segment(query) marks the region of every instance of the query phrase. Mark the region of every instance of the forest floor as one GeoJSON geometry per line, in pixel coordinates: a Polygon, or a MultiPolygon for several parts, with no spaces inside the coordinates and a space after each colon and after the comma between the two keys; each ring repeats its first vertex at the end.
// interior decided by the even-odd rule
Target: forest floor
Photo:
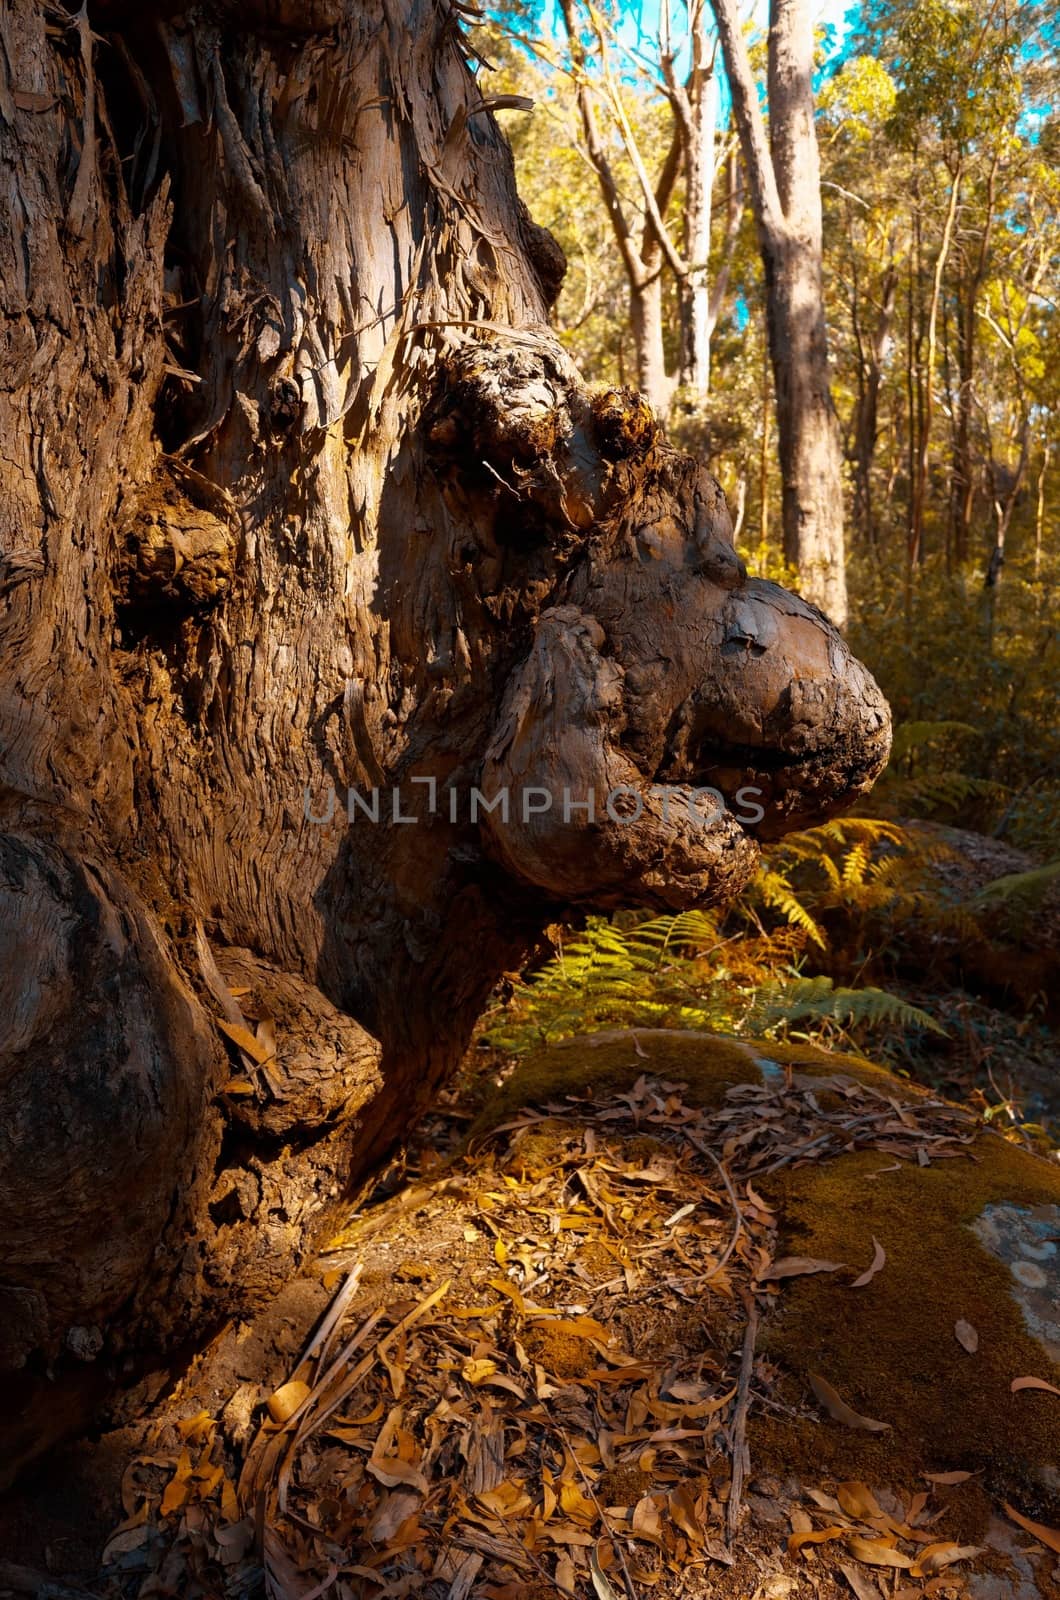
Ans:
{"type": "Polygon", "coordinates": [[[1060,1399],[1044,1391],[1009,1395],[1009,1375],[1041,1373],[1040,1350],[997,1318],[991,1275],[968,1281],[940,1213],[927,1240],[894,1231],[908,1182],[971,1182],[1000,1160],[1002,1193],[1030,1160],[1060,1193],[1053,1169],[982,1129],[976,1113],[839,1056],[777,1050],[769,1063],[735,1042],[624,1032],[610,1037],[580,1079],[567,1058],[498,1087],[494,1062],[481,1051],[408,1152],[309,1271],[250,1324],[227,1326],[178,1378],[139,1395],[107,1432],[61,1451],[0,1508],[0,1593],[109,1600],[215,1597],[542,1600],[557,1594],[609,1600],[809,1600],[951,1600],[1060,1600],[1060,1533],[1037,1519],[1055,1515],[1055,1498],[1024,1476],[1023,1461],[1055,1460],[1060,1399]],[[898,1314],[937,1368],[934,1399],[901,1371],[872,1386],[871,1329],[902,1344],[898,1314]],[[850,1337],[827,1370],[795,1381],[799,1344],[835,1321],[850,1337]],[[801,1206],[818,1212],[841,1170],[856,1180],[856,1200],[836,1189],[831,1235],[792,1228],[801,1206]]]}

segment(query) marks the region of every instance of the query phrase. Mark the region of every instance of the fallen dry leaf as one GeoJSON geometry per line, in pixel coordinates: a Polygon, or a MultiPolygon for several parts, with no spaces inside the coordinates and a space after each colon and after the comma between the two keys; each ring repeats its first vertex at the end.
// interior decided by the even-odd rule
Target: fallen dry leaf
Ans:
{"type": "Polygon", "coordinates": [[[797,1554],[805,1545],[816,1545],[832,1541],[843,1536],[849,1530],[836,1526],[830,1526],[821,1529],[791,1533],[786,1544],[790,1555],[797,1554]]]}
{"type": "Polygon", "coordinates": [[[926,1546],[920,1553],[910,1571],[911,1576],[918,1577],[930,1576],[959,1561],[971,1560],[982,1553],[984,1547],[968,1546],[960,1546],[951,1542],[939,1542],[926,1546]]]}
{"type": "Polygon", "coordinates": [[[461,1370],[461,1376],[468,1382],[474,1386],[479,1386],[495,1375],[498,1371],[497,1362],[489,1358],[474,1358],[465,1362],[461,1370]]]}
{"type": "Polygon", "coordinates": [[[838,1567],[858,1600],[881,1600],[880,1590],[874,1581],[870,1579],[849,1564],[840,1563],[838,1567]]]}
{"type": "Polygon", "coordinates": [[[1032,1521],[1026,1518],[1007,1503],[1002,1507],[1009,1518],[1043,1544],[1055,1552],[1060,1553],[1060,1530],[1055,1529],[1032,1521]]]}
{"type": "Polygon", "coordinates": [[[949,1471],[935,1474],[926,1473],[921,1475],[926,1481],[938,1485],[954,1485],[964,1483],[976,1475],[968,1471],[949,1471]]]}
{"type": "Polygon", "coordinates": [[[875,1433],[891,1430],[891,1424],[863,1416],[852,1409],[841,1397],[832,1385],[818,1374],[809,1373],[809,1380],[814,1393],[819,1402],[834,1419],[846,1426],[875,1433]]]}
{"type": "Polygon", "coordinates": [[[853,1288],[860,1288],[868,1284],[885,1265],[887,1259],[885,1249],[873,1235],[872,1240],[874,1248],[874,1254],[873,1259],[869,1266],[849,1287],[853,1288]]]}
{"type": "Polygon", "coordinates": [[[589,1552],[589,1558],[590,1574],[594,1591],[599,1600],[620,1600],[601,1567],[598,1552],[599,1546],[592,1546],[589,1552]]]}
{"type": "Polygon", "coordinates": [[[839,1270],[845,1264],[812,1258],[789,1256],[775,1261],[759,1275],[759,1282],[778,1281],[792,1277],[839,1270]]]}
{"type": "Polygon", "coordinates": [[[275,1046],[270,1047],[270,1041],[262,1041],[246,1027],[236,1023],[232,1023],[220,1018],[214,1018],[218,1028],[258,1064],[263,1065],[272,1060],[275,1055],[275,1046]]]}
{"type": "Polygon", "coordinates": [[[532,1498],[521,1483],[506,1479],[495,1488],[481,1493],[478,1497],[480,1503],[488,1509],[505,1518],[513,1518],[526,1515],[533,1506],[532,1498]]]}
{"type": "Polygon", "coordinates": [[[284,1423],[294,1414],[310,1395],[311,1391],[309,1385],[300,1380],[293,1380],[284,1384],[271,1395],[268,1402],[269,1415],[275,1423],[284,1423]]]}
{"type": "Polygon", "coordinates": [[[1031,1376],[1024,1376],[1012,1380],[1010,1392],[1014,1393],[1026,1390],[1039,1390],[1060,1396],[1060,1389],[1044,1380],[1031,1376]]]}
{"type": "Polygon", "coordinates": [[[191,1483],[192,1469],[189,1452],[182,1448],[174,1475],[167,1485],[162,1498],[160,1509],[162,1517],[168,1516],[185,1505],[191,1494],[191,1483]]]}
{"type": "Polygon", "coordinates": [[[850,1516],[861,1519],[884,1516],[883,1512],[875,1498],[865,1484],[858,1481],[847,1481],[837,1487],[836,1496],[842,1509],[850,1516]]]}
{"type": "Polygon", "coordinates": [[[968,1322],[964,1319],[958,1319],[954,1327],[955,1336],[958,1342],[967,1353],[975,1355],[979,1346],[979,1338],[977,1330],[968,1322]]]}
{"type": "Polygon", "coordinates": [[[855,1535],[848,1535],[845,1542],[849,1551],[857,1559],[869,1565],[901,1569],[910,1569],[913,1564],[912,1558],[899,1551],[884,1540],[868,1540],[855,1535]]]}

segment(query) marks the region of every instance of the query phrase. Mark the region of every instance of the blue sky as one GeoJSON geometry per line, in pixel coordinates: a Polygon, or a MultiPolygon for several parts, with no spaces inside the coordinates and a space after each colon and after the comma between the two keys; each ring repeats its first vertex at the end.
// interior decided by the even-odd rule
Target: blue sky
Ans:
{"type": "MultiPolygon", "coordinates": [[[[813,14],[816,27],[829,30],[831,37],[826,40],[827,63],[822,75],[827,77],[840,63],[847,37],[856,22],[858,10],[857,0],[813,0],[813,14]]],[[[661,0],[622,0],[619,30],[629,47],[635,46],[639,36],[652,43],[656,38],[661,0]]],[[[540,15],[540,28],[558,39],[563,35],[563,24],[557,0],[545,0],[540,15]]],[[[768,28],[769,0],[744,0],[744,15],[764,33],[768,28]]],[[[681,38],[686,14],[682,0],[669,0],[675,44],[681,38]]],[[[504,9],[501,5],[497,10],[502,16],[504,9]]]]}
{"type": "MultiPolygon", "coordinates": [[[[851,30],[857,11],[856,0],[815,0],[813,13],[816,26],[831,29],[828,54],[833,59],[841,56],[846,37],[851,30]]],[[[620,31],[625,31],[629,44],[635,43],[638,32],[654,40],[661,0],[625,0],[622,9],[626,20],[620,31]]],[[[764,32],[768,26],[769,0],[745,0],[745,16],[764,32]]],[[[541,18],[544,29],[559,37],[563,28],[557,0],[545,0],[541,18]]],[[[671,0],[672,23],[675,40],[681,37],[683,5],[680,0],[671,0]]],[[[497,9],[503,13],[503,5],[497,9]]]]}

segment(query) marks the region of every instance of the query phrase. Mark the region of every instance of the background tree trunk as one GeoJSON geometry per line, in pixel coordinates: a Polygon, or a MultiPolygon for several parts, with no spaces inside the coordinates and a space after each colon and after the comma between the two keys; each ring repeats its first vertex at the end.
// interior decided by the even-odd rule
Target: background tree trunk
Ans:
{"type": "Polygon", "coordinates": [[[737,6],[730,0],[713,0],[756,219],[765,275],[770,349],[775,381],[785,556],[798,570],[803,591],[842,627],[847,618],[840,435],[831,392],[822,280],[822,213],[812,88],[813,24],[807,0],[771,0],[768,64],[769,131],[768,139],[737,6]]]}
{"type": "Polygon", "coordinates": [[[803,825],[864,792],[886,758],[889,719],[879,691],[820,617],[773,585],[744,582],[721,492],[701,466],[664,448],[642,400],[623,391],[589,397],[546,324],[556,253],[517,202],[508,146],[481,101],[451,8],[434,0],[251,0],[172,13],[102,2],[74,17],[21,0],[0,13],[0,112],[7,221],[0,233],[0,426],[6,443],[0,595],[0,1240],[0,1368],[20,1375],[1,1429],[5,1473],[72,1426],[105,1388],[279,1287],[456,1065],[491,987],[566,906],[705,903],[739,889],[757,860],[753,834],[729,813],[693,826],[689,785],[756,783],[764,835],[803,825]],[[644,785],[648,798],[634,823],[482,824],[468,808],[468,788],[508,770],[583,786],[644,785]]]}

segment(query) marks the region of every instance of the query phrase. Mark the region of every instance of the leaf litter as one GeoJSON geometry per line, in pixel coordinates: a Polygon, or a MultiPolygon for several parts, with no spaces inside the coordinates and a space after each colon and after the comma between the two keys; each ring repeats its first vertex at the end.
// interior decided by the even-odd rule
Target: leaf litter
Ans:
{"type": "MultiPolygon", "coordinates": [[[[531,1106],[443,1168],[443,1174],[355,1217],[319,1263],[337,1292],[299,1359],[260,1407],[237,1474],[214,1419],[205,1411],[181,1422],[181,1447],[163,1482],[132,1490],[108,1550],[129,1577],[149,1551],[148,1577],[122,1594],[242,1595],[249,1576],[263,1573],[268,1600],[399,1600],[422,1592],[435,1600],[525,1600],[557,1593],[611,1600],[681,1593],[696,1570],[710,1594],[789,1593],[806,1581],[820,1594],[876,1595],[905,1579],[931,1579],[978,1558],[983,1548],[946,1540],[936,1525],[945,1512],[931,1497],[970,1476],[959,1472],[924,1475],[929,1487],[907,1499],[852,1481],[827,1489],[753,1478],[745,1424],[753,1406],[776,1406],[769,1363],[756,1357],[756,1328],[791,1276],[849,1273],[842,1263],[776,1255],[777,1218],[754,1185],[771,1172],[867,1145],[912,1163],[960,1153],[970,1134],[966,1115],[935,1103],[916,1120],[868,1087],[836,1079],[842,1110],[822,1114],[817,1091],[734,1084],[714,1111],[685,1102],[682,1085],[642,1075],[630,1090],[531,1106]],[[791,1526],[786,1549],[795,1579],[776,1572],[777,1531],[756,1527],[757,1517],[791,1526]],[[750,1590],[732,1569],[749,1556],[756,1576],[750,1590]]],[[[821,1373],[810,1382],[824,1424],[883,1432],[895,1423],[861,1416],[821,1373]]],[[[846,1286],[864,1288],[886,1263],[884,1247],[872,1237],[873,1263],[846,1286]]],[[[1056,1534],[1007,1507],[1010,1518],[1052,1548],[1056,1534]]]]}

